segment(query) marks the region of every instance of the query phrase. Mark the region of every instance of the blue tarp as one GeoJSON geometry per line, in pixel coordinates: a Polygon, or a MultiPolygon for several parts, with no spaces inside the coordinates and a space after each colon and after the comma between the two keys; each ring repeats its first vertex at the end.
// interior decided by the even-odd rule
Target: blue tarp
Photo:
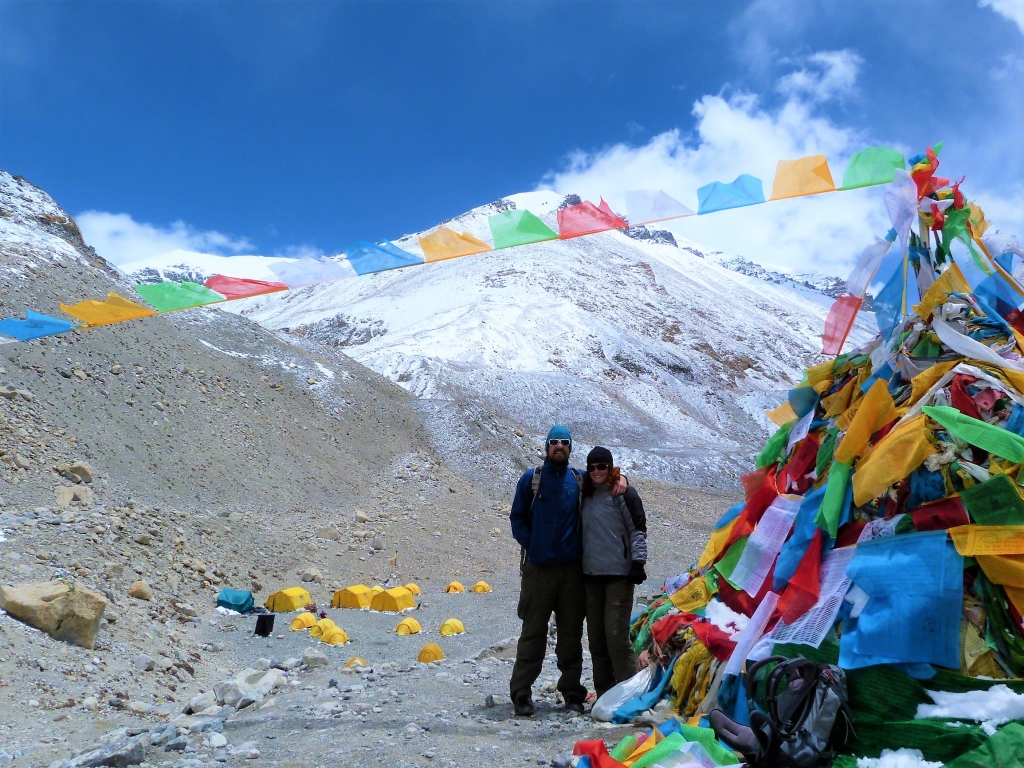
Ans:
{"type": "Polygon", "coordinates": [[[889,536],[859,543],[854,557],[847,569],[847,574],[869,597],[858,617],[850,617],[848,605],[844,611],[844,630],[840,640],[840,666],[846,670],[881,664],[928,663],[954,669],[960,666],[959,647],[960,623],[963,595],[963,558],[956,551],[945,530],[889,536]]]}
{"type": "Polygon", "coordinates": [[[698,214],[705,214],[717,211],[747,206],[765,202],[762,181],[747,174],[741,174],[733,183],[713,182],[698,189],[698,214]]]}
{"type": "Polygon", "coordinates": [[[38,313],[31,310],[26,310],[26,319],[7,318],[0,321],[0,334],[24,341],[57,334],[69,332],[78,326],[70,322],[38,313]]]}
{"type": "Polygon", "coordinates": [[[378,244],[362,241],[354,244],[345,250],[345,254],[356,273],[361,276],[367,274],[424,263],[424,259],[400,248],[388,241],[378,244]]]}
{"type": "Polygon", "coordinates": [[[243,614],[251,612],[254,607],[254,599],[251,591],[228,588],[223,588],[218,595],[217,602],[217,606],[226,608],[243,614]]]}

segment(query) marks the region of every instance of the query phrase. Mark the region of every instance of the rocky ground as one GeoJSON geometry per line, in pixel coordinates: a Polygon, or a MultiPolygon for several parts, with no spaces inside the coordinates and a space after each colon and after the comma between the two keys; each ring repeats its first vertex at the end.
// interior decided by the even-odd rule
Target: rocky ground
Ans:
{"type": "MultiPolygon", "coordinates": [[[[405,391],[333,349],[287,343],[247,320],[212,309],[196,309],[0,347],[0,584],[15,587],[61,578],[105,604],[91,648],[63,642],[0,612],[0,765],[212,764],[331,765],[353,762],[382,765],[532,765],[564,758],[578,738],[605,732],[557,710],[552,663],[538,684],[539,717],[513,719],[507,693],[516,620],[518,550],[509,533],[507,514],[517,473],[536,461],[536,449],[523,429],[469,403],[417,403],[405,391]],[[273,590],[302,583],[322,606],[336,589],[356,583],[391,585],[419,583],[421,636],[398,637],[396,615],[327,609],[352,642],[329,647],[288,629],[290,615],[280,614],[270,639],[253,637],[253,618],[217,614],[215,596],[223,586],[254,590],[258,604],[273,590]],[[490,594],[445,595],[442,588],[451,580],[490,582],[490,594]],[[447,657],[429,668],[416,663],[417,651],[430,640],[439,642],[447,657]],[[464,621],[466,635],[440,639],[439,624],[451,617],[464,621]],[[344,666],[355,655],[368,662],[361,671],[344,666]]],[[[0,170],[0,316],[22,316],[25,307],[59,316],[58,302],[131,291],[82,241],[76,225],[44,192],[0,170]]],[[[647,502],[651,547],[650,579],[638,596],[644,598],[696,558],[714,521],[735,499],[726,494],[636,478],[630,478],[647,502]]]]}

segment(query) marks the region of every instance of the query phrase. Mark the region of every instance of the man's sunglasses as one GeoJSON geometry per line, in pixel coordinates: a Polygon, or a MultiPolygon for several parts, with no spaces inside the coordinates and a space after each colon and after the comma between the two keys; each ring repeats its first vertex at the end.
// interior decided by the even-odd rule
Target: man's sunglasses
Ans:
{"type": "Polygon", "coordinates": [[[553,447],[559,445],[567,447],[571,445],[571,439],[548,439],[548,446],[553,447]]]}
{"type": "Polygon", "coordinates": [[[609,469],[610,465],[607,463],[596,463],[594,464],[588,464],[588,472],[596,470],[599,471],[604,471],[609,469]]]}

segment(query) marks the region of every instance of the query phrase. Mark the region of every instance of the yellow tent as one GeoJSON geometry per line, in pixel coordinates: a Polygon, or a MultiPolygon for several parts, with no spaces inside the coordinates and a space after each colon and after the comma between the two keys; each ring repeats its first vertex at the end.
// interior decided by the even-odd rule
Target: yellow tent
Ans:
{"type": "Polygon", "coordinates": [[[459,619],[451,618],[443,623],[440,628],[440,634],[443,636],[448,636],[462,634],[465,632],[465,628],[463,624],[459,619]]]}
{"type": "Polygon", "coordinates": [[[98,326],[157,315],[156,311],[126,299],[111,291],[105,301],[84,300],[72,305],[59,304],[60,309],[77,320],[89,326],[98,326]]]}
{"type": "Polygon", "coordinates": [[[446,586],[445,591],[447,593],[461,593],[465,592],[465,588],[460,582],[456,581],[452,581],[446,586]]]}
{"type": "Polygon", "coordinates": [[[361,584],[347,587],[335,592],[332,599],[332,607],[339,608],[359,609],[369,607],[371,598],[371,590],[367,587],[361,584]]]}
{"type": "Polygon", "coordinates": [[[310,638],[317,638],[322,636],[330,630],[338,629],[334,621],[328,618],[324,618],[317,621],[310,629],[310,638]]]}
{"type": "Polygon", "coordinates": [[[492,590],[489,584],[481,580],[474,584],[471,590],[475,593],[488,593],[492,591],[492,590]]]}
{"type": "Polygon", "coordinates": [[[825,155],[813,155],[791,161],[783,160],[778,162],[770,200],[776,200],[833,191],[836,190],[825,155]]]}
{"type": "Polygon", "coordinates": [[[327,643],[333,645],[343,645],[349,642],[349,637],[345,631],[336,627],[331,629],[326,630],[320,637],[321,642],[327,643]]]}
{"type": "Polygon", "coordinates": [[[465,232],[459,233],[446,227],[441,228],[427,236],[419,238],[419,243],[423,251],[426,263],[433,262],[481,253],[492,250],[491,246],[485,242],[465,232]]]}
{"type": "Polygon", "coordinates": [[[442,660],[444,656],[442,649],[435,643],[429,643],[421,649],[416,660],[423,663],[429,663],[442,660]]]}
{"type": "Polygon", "coordinates": [[[413,583],[409,583],[404,586],[415,596],[421,595],[421,589],[417,584],[413,583]]]}
{"type": "Polygon", "coordinates": [[[309,612],[303,612],[293,619],[291,623],[290,630],[295,631],[309,629],[316,623],[316,619],[315,615],[309,612]]]}
{"type": "Polygon", "coordinates": [[[350,668],[356,666],[360,666],[364,667],[368,666],[367,662],[361,657],[353,657],[345,663],[345,668],[350,668]]]}
{"type": "Polygon", "coordinates": [[[397,587],[391,589],[385,590],[373,596],[370,605],[371,610],[387,612],[399,612],[406,609],[415,607],[415,603],[411,592],[407,589],[403,587],[397,587]]]}
{"type": "Polygon", "coordinates": [[[289,612],[299,610],[312,602],[310,595],[306,590],[300,587],[291,587],[274,593],[269,596],[266,601],[265,606],[268,610],[276,612],[289,612]]]}
{"type": "Polygon", "coordinates": [[[370,591],[371,593],[371,597],[380,593],[384,591],[384,587],[378,585],[373,586],[370,591]]]}
{"type": "Polygon", "coordinates": [[[405,636],[420,633],[422,628],[419,622],[415,619],[410,617],[402,620],[397,626],[395,631],[399,635],[405,636]]]}

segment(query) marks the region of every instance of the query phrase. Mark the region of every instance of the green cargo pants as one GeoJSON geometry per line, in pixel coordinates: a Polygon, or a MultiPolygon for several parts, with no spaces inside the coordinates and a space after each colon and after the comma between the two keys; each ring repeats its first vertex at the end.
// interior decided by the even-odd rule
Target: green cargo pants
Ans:
{"type": "Polygon", "coordinates": [[[523,566],[520,595],[517,613],[523,624],[510,684],[510,694],[513,702],[532,695],[532,686],[541,673],[547,645],[548,624],[551,614],[555,615],[557,637],[555,649],[558,669],[561,673],[557,686],[566,702],[584,702],[587,692],[581,681],[583,665],[582,639],[585,610],[585,598],[581,565],[542,566],[527,562],[523,566]]]}
{"type": "Polygon", "coordinates": [[[629,678],[636,673],[636,661],[629,639],[630,621],[634,597],[634,585],[627,577],[585,577],[587,633],[592,660],[595,689],[598,697],[616,684],[629,678]]]}

